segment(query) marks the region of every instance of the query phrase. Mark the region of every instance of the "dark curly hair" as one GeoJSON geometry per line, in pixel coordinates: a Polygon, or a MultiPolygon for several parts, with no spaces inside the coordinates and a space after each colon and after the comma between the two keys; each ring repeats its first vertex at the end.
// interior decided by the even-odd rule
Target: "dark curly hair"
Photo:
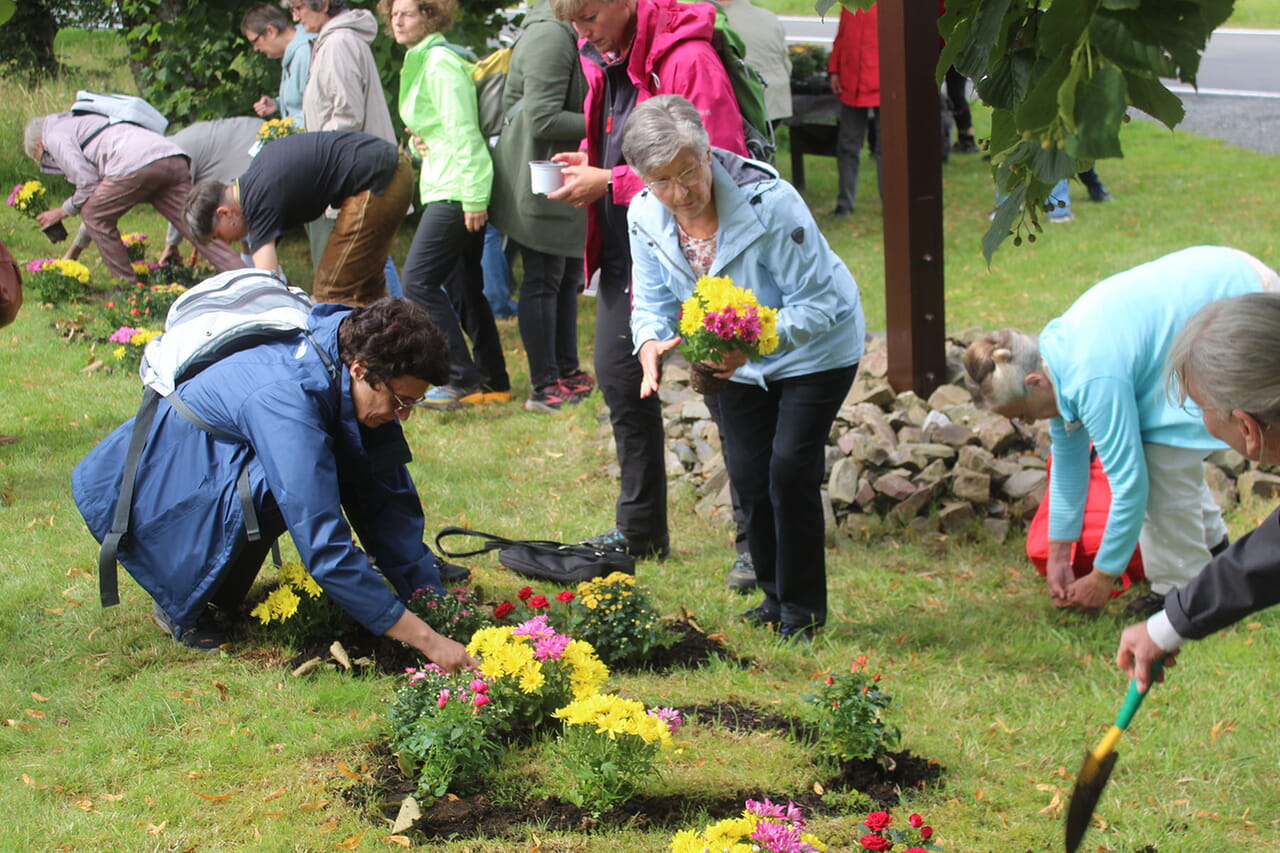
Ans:
{"type": "Polygon", "coordinates": [[[340,323],[338,336],[340,359],[348,366],[358,359],[366,365],[365,381],[372,386],[385,385],[391,380],[404,376],[410,376],[434,385],[447,385],[450,369],[450,356],[446,340],[432,321],[426,308],[409,299],[384,297],[366,306],[356,308],[340,323]]]}

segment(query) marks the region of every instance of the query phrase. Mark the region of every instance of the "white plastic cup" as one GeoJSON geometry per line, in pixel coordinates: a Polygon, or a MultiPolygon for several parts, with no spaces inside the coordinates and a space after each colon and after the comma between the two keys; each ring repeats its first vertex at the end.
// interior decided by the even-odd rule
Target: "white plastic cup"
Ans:
{"type": "Polygon", "coordinates": [[[563,177],[562,170],[566,164],[559,162],[542,160],[540,161],[530,161],[531,179],[531,189],[534,194],[547,194],[563,186],[563,177]]]}

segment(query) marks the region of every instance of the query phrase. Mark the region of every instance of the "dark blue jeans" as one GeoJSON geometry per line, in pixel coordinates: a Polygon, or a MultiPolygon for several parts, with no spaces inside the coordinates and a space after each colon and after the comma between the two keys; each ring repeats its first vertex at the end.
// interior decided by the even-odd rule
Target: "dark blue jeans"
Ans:
{"type": "Polygon", "coordinates": [[[579,370],[577,337],[578,288],[583,276],[581,258],[569,258],[544,253],[516,244],[523,260],[523,275],[517,307],[518,325],[528,358],[531,385],[537,390],[579,370]]]}
{"type": "Polygon", "coordinates": [[[402,279],[405,293],[427,307],[433,321],[441,330],[449,344],[451,358],[450,385],[462,387],[485,386],[496,391],[511,390],[500,339],[490,305],[483,293],[484,282],[481,264],[484,242],[484,231],[471,232],[466,229],[461,204],[455,201],[435,201],[425,206],[404,265],[402,279]],[[471,339],[470,351],[463,334],[471,339]]]}
{"type": "Polygon", "coordinates": [[[765,593],[767,609],[777,608],[784,623],[825,624],[827,612],[823,511],[820,490],[825,470],[825,447],[830,428],[856,374],[856,365],[770,382],[768,389],[732,381],[720,397],[730,478],[738,492],[746,522],[748,541],[760,589],[765,593]]]}

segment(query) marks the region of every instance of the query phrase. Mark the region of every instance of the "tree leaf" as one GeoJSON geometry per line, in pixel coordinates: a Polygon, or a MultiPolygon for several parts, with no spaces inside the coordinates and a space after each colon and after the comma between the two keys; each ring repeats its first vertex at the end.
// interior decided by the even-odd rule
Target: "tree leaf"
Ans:
{"type": "Polygon", "coordinates": [[[1082,82],[1077,92],[1075,116],[1078,132],[1067,135],[1067,153],[1076,158],[1093,160],[1110,157],[1122,157],[1119,135],[1127,105],[1124,73],[1110,64],[1098,69],[1092,77],[1082,82]]]}
{"type": "Polygon", "coordinates": [[[1006,22],[1011,0],[980,0],[972,19],[966,41],[956,58],[956,69],[966,76],[977,79],[985,73],[989,64],[993,46],[999,41],[1006,22]]]}
{"type": "Polygon", "coordinates": [[[1010,235],[1015,221],[1021,213],[1026,195],[1026,184],[1022,183],[1014,187],[997,207],[991,225],[982,238],[982,248],[984,257],[989,265],[993,255],[1003,241],[1010,235]]]}
{"type": "Polygon", "coordinates": [[[1095,11],[1097,0],[1053,0],[1044,13],[1039,24],[1039,48],[1042,55],[1053,56],[1072,49],[1079,41],[1095,11]]]}
{"type": "Polygon", "coordinates": [[[975,89],[984,102],[995,108],[1010,110],[1016,107],[1026,94],[1034,63],[1034,52],[1026,49],[1013,51],[996,60],[992,65],[987,75],[973,82],[975,89]]]}
{"type": "Polygon", "coordinates": [[[1130,104],[1158,120],[1171,130],[1185,117],[1185,109],[1181,101],[1158,80],[1125,71],[1126,88],[1130,104]]]}
{"type": "Polygon", "coordinates": [[[1015,111],[1015,119],[1019,128],[1031,130],[1046,128],[1058,114],[1058,90],[1070,71],[1070,55],[1064,53],[1053,60],[1043,72],[1034,77],[1027,95],[1023,102],[1015,111]]]}

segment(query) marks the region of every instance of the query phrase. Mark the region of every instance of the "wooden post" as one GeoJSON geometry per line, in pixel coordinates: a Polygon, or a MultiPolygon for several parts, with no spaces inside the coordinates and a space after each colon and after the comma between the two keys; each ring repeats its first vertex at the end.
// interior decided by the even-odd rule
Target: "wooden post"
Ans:
{"type": "Polygon", "coordinates": [[[888,364],[888,380],[897,391],[911,389],[924,398],[946,380],[942,219],[941,130],[940,94],[934,76],[939,54],[938,5],[928,0],[888,0],[879,4],[879,34],[881,97],[880,113],[888,364]]]}

